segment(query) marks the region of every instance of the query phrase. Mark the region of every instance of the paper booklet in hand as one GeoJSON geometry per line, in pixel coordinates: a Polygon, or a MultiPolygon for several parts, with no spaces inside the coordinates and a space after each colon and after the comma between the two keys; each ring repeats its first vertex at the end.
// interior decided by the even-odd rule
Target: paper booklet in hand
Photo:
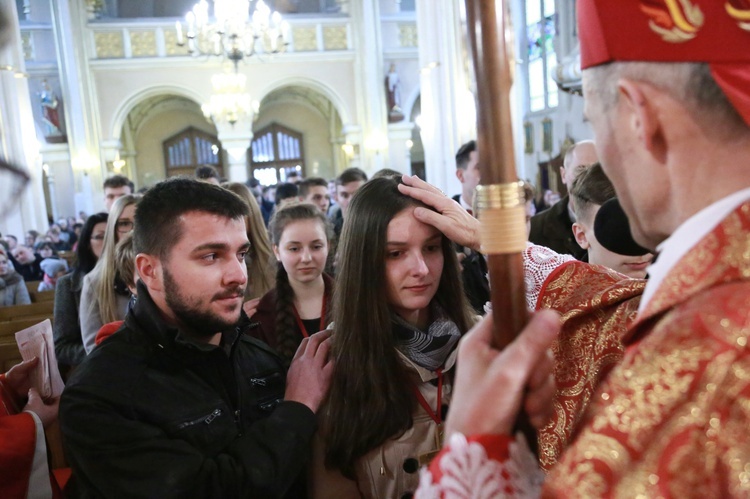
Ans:
{"type": "Polygon", "coordinates": [[[24,361],[38,357],[39,363],[31,374],[33,387],[37,389],[43,399],[55,398],[61,395],[64,385],[59,372],[54,347],[51,323],[48,319],[40,323],[20,331],[15,334],[17,345],[24,361]]]}

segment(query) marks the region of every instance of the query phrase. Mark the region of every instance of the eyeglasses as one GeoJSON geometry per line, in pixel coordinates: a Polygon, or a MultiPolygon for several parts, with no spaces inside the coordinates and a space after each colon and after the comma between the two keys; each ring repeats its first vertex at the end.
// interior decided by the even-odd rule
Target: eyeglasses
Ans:
{"type": "Polygon", "coordinates": [[[125,233],[130,231],[133,230],[134,226],[134,222],[131,220],[118,220],[116,223],[116,228],[118,232],[125,233]]]}

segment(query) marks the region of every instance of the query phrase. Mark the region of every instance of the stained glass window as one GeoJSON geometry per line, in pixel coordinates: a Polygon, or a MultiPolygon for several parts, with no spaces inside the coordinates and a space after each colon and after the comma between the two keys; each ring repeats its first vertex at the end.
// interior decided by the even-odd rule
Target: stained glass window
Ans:
{"type": "Polygon", "coordinates": [[[252,174],[263,185],[270,185],[286,181],[288,175],[294,171],[302,177],[304,173],[304,162],[303,137],[301,133],[276,123],[272,124],[254,133],[254,137],[251,148],[248,153],[252,174]]]}
{"type": "Polygon", "coordinates": [[[554,47],[557,17],[554,0],[525,0],[526,20],[527,62],[529,89],[529,111],[534,112],[556,107],[558,103],[557,87],[552,77],[552,72],[557,63],[557,58],[554,47]]]}

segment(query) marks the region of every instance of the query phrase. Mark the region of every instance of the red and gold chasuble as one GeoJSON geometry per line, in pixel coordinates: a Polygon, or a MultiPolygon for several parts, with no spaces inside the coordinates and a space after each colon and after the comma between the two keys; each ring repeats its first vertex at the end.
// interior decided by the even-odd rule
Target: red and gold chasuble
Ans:
{"type": "Polygon", "coordinates": [[[543,495],[561,497],[637,497],[746,497],[750,492],[750,355],[747,344],[750,333],[750,203],[745,203],[731,214],[693,249],[673,268],[628,334],[624,358],[595,392],[580,433],[548,476],[543,495]]]}
{"type": "MultiPolygon", "coordinates": [[[[542,459],[553,460],[572,434],[574,438],[543,482],[543,497],[750,497],[750,353],[747,346],[750,333],[750,201],[736,209],[682,258],[669,273],[642,314],[621,337],[625,350],[619,365],[615,338],[622,329],[598,314],[598,295],[589,295],[591,307],[569,310],[568,314],[590,314],[609,330],[600,335],[577,334],[572,322],[565,324],[557,348],[556,379],[560,382],[554,422],[543,430],[541,438],[542,459]]],[[[456,435],[423,475],[417,497],[498,497],[498,493],[519,498],[539,494],[522,453],[509,437],[488,435],[465,438],[456,435]]],[[[623,318],[631,321],[639,300],[634,294],[631,303],[621,302],[623,318]]],[[[550,286],[538,300],[555,309],[555,288],[550,286]]],[[[560,294],[564,301],[575,295],[575,279],[560,294]]]]}
{"type": "Polygon", "coordinates": [[[594,391],[613,366],[620,362],[624,353],[623,341],[629,325],[635,320],[646,280],[628,278],[607,268],[578,261],[569,261],[554,270],[544,282],[537,303],[537,309],[549,308],[559,311],[562,315],[562,326],[558,340],[553,346],[555,357],[555,377],[558,389],[554,403],[554,417],[539,433],[540,464],[546,469],[552,467],[568,444],[585,412],[594,391]]]}

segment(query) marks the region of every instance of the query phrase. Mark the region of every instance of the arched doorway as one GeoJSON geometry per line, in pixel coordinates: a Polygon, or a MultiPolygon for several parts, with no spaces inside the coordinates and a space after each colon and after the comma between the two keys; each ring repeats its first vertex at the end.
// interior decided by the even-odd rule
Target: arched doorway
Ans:
{"type": "MultiPolygon", "coordinates": [[[[251,176],[255,170],[264,170],[264,174],[259,174],[258,180],[266,184],[272,183],[264,162],[275,168],[277,181],[283,181],[283,176],[278,168],[300,167],[297,171],[304,177],[313,177],[334,178],[338,172],[346,167],[346,157],[340,146],[344,141],[342,133],[342,120],[334,104],[323,94],[309,87],[291,84],[276,89],[263,98],[253,129],[254,135],[253,146],[248,151],[248,162],[251,166],[251,176]],[[290,157],[281,158],[280,142],[286,142],[292,145],[297,144],[298,151],[290,157]],[[272,161],[268,161],[271,156],[270,151],[275,151],[279,157],[274,156],[272,161]]],[[[295,152],[295,147],[289,147],[290,154],[295,152]]]]}
{"type": "MultiPolygon", "coordinates": [[[[124,162],[120,172],[133,180],[138,188],[149,187],[170,175],[168,167],[177,165],[169,163],[169,149],[165,146],[170,139],[174,139],[189,129],[191,133],[207,143],[207,147],[211,151],[211,144],[218,144],[216,127],[205,118],[198,103],[188,98],[172,94],[160,94],[147,97],[136,104],[128,114],[123,124],[120,139],[122,146],[121,157],[124,162]]],[[[215,148],[212,152],[219,156],[218,166],[224,164],[220,148],[215,148]]],[[[178,173],[189,173],[185,170],[178,173]]]]}

